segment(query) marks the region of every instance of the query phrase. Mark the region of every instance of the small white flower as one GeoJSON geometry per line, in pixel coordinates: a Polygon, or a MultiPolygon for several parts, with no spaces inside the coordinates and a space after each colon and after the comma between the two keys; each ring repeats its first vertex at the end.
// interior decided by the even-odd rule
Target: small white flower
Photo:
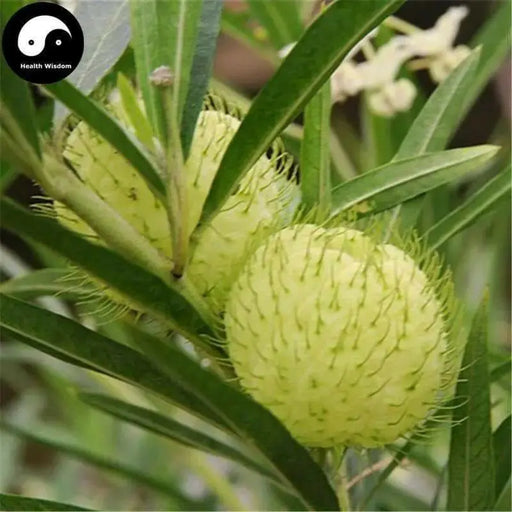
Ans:
{"type": "Polygon", "coordinates": [[[463,45],[458,46],[454,48],[453,45],[461,23],[468,13],[468,8],[465,6],[451,7],[438,20],[433,28],[405,36],[398,37],[402,44],[409,47],[414,54],[420,57],[426,57],[426,61],[420,60],[425,63],[429,70],[432,79],[436,82],[440,82],[446,78],[470,53],[470,49],[463,45]]]}
{"type": "Polygon", "coordinates": [[[467,15],[469,11],[466,6],[450,7],[437,21],[435,25],[431,29],[421,30],[413,34],[397,37],[402,44],[409,46],[413,54],[420,56],[431,56],[443,54],[451,49],[460,27],[461,22],[467,15]]]}
{"type": "Polygon", "coordinates": [[[347,96],[355,95],[363,89],[370,90],[369,103],[370,107],[376,114],[388,117],[395,113],[409,108],[416,94],[414,86],[410,81],[402,79],[395,82],[395,78],[404,62],[412,56],[411,49],[395,38],[379,48],[373,58],[360,64],[356,64],[349,62],[342,64],[334,74],[331,80],[332,98],[334,102],[345,100],[347,96]]]}
{"type": "Polygon", "coordinates": [[[464,45],[460,45],[444,53],[433,59],[429,67],[429,72],[433,81],[438,83],[443,81],[462,61],[466,59],[471,52],[470,48],[464,45]]]}
{"type": "Polygon", "coordinates": [[[331,95],[333,103],[342,102],[349,96],[357,95],[364,87],[364,80],[357,64],[348,61],[341,64],[339,68],[334,72],[331,78],[331,95]]]}
{"type": "Polygon", "coordinates": [[[402,78],[394,82],[387,84],[379,89],[369,94],[368,99],[368,103],[371,110],[376,114],[385,117],[391,117],[398,112],[403,112],[410,109],[416,96],[416,89],[413,83],[409,79],[402,78]]]}
{"type": "Polygon", "coordinates": [[[365,88],[370,89],[374,89],[382,87],[394,81],[395,78],[403,64],[414,55],[410,47],[403,44],[398,38],[394,38],[384,45],[379,47],[374,57],[369,60],[358,65],[358,69],[363,78],[365,88]]]}
{"type": "MultiPolygon", "coordinates": [[[[415,85],[409,80],[396,78],[403,64],[414,57],[421,57],[411,62],[411,69],[421,69],[428,68],[433,81],[439,82],[445,79],[470,53],[470,49],[463,45],[453,47],[461,22],[468,15],[468,8],[465,6],[451,7],[440,17],[431,29],[421,30],[409,25],[405,27],[396,25],[401,20],[395,20],[395,28],[405,34],[394,37],[387,43],[374,50],[368,42],[378,33],[378,27],[369,33],[351,49],[344,60],[331,77],[331,97],[333,103],[345,101],[349,96],[353,96],[365,90],[369,91],[369,106],[376,114],[388,117],[410,108],[416,95],[415,85]],[[371,47],[365,53],[366,61],[357,63],[350,59],[362,50],[367,50],[366,46],[371,47]]],[[[281,58],[286,58],[296,43],[291,43],[282,48],[278,53],[281,58]]]]}

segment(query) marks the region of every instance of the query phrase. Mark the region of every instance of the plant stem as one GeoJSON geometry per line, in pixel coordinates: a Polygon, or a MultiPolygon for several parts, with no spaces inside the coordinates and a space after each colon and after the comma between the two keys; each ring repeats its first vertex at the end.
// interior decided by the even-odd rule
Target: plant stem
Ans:
{"type": "Polygon", "coordinates": [[[387,27],[407,35],[410,35],[419,32],[420,29],[412,24],[405,21],[397,17],[393,16],[390,16],[384,20],[383,24],[387,27]]]}
{"type": "MultiPolygon", "coordinates": [[[[347,449],[342,447],[342,451],[336,461],[331,459],[330,474],[330,479],[335,489],[340,511],[346,512],[351,510],[350,500],[347,483],[348,483],[346,464],[346,459],[347,449]]],[[[334,458],[334,453],[332,453],[332,454],[334,458]]]]}
{"type": "Polygon", "coordinates": [[[137,263],[160,277],[165,281],[169,283],[169,263],[150,243],[146,238],[142,235],[111,207],[75,176],[72,172],[53,156],[47,153],[44,157],[43,165],[37,171],[37,178],[43,188],[51,197],[67,206],[92,228],[102,239],[106,243],[116,251],[132,259],[137,263]]]}
{"type": "Polygon", "coordinates": [[[188,223],[188,201],[185,177],[185,170],[179,130],[176,117],[170,112],[170,118],[169,137],[170,141],[167,153],[168,179],[167,197],[168,205],[168,214],[171,231],[174,267],[173,268],[173,275],[178,278],[182,277],[183,275],[188,253],[189,242],[188,223]]]}
{"type": "Polygon", "coordinates": [[[173,257],[173,266],[172,273],[174,277],[179,279],[183,276],[189,248],[188,215],[188,196],[186,184],[184,158],[181,143],[178,103],[177,98],[179,91],[175,88],[179,85],[174,83],[174,76],[169,66],[161,66],[153,71],[150,77],[151,83],[160,90],[160,98],[166,121],[166,133],[164,139],[166,162],[165,162],[167,178],[167,211],[171,234],[173,257]]]}

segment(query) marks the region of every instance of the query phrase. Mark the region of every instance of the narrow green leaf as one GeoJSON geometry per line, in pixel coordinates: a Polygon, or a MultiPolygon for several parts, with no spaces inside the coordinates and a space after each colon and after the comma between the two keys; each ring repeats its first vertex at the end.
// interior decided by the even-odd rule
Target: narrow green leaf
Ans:
{"type": "Polygon", "coordinates": [[[117,79],[117,87],[119,91],[123,108],[124,111],[135,131],[137,138],[149,149],[153,150],[154,148],[152,128],[146,116],[139,105],[139,102],[135,91],[128,79],[124,74],[118,72],[117,79]]]}
{"type": "Polygon", "coordinates": [[[143,2],[131,0],[132,43],[134,50],[138,84],[142,91],[147,113],[155,132],[162,141],[167,140],[167,129],[160,91],[150,84],[149,79],[152,72],[160,66],[168,66],[173,73],[172,102],[176,118],[180,124],[189,84],[192,63],[203,0],[175,0],[171,1],[149,0],[143,2]]]}
{"type": "Polygon", "coordinates": [[[278,135],[293,119],[327,80],[353,46],[363,37],[404,2],[400,0],[369,0],[364,2],[334,2],[313,22],[270,80],[257,97],[227,149],[215,177],[204,206],[202,217],[203,223],[219,210],[245,174],[278,135]]]}
{"type": "Polygon", "coordinates": [[[315,510],[336,510],[338,506],[337,499],[321,468],[315,463],[306,449],[294,440],[284,426],[268,411],[249,397],[230,386],[215,375],[203,369],[196,363],[172,346],[161,344],[157,345],[149,339],[139,339],[139,345],[153,361],[155,365],[171,378],[177,381],[213,410],[244,440],[259,451],[272,465],[281,477],[297,494],[308,508],[315,510]]]}
{"type": "MultiPolygon", "coordinates": [[[[464,116],[460,108],[461,102],[465,101],[465,96],[471,86],[480,56],[480,49],[476,49],[436,88],[412,124],[393,160],[413,157],[430,152],[443,150],[456,130],[464,116]]],[[[420,214],[423,205],[424,197],[418,197],[396,207],[401,217],[401,225],[404,230],[414,227],[420,214]]]]}
{"type": "Polygon", "coordinates": [[[461,205],[440,221],[431,227],[423,236],[429,241],[430,246],[436,249],[442,245],[456,234],[469,226],[474,222],[482,215],[490,210],[495,205],[503,199],[510,196],[512,175],[510,166],[487,183],[484,187],[474,194],[461,205]]]}
{"type": "Polygon", "coordinates": [[[158,478],[131,467],[108,458],[94,453],[84,448],[67,443],[57,441],[35,433],[34,430],[27,430],[14,425],[9,424],[2,421],[0,424],[0,428],[7,432],[32,442],[40,443],[46,447],[101,469],[106,470],[124,478],[131,480],[136,484],[144,485],[150,489],[157,491],[173,498],[188,510],[196,510],[197,504],[182,494],[179,488],[167,479],[158,478]]]}
{"type": "Polygon", "coordinates": [[[274,473],[238,450],[212,437],[153,411],[132,405],[113,398],[96,394],[82,393],[78,396],[86,403],[125,421],[135,424],[150,431],[190,447],[232,460],[270,479],[275,481],[277,477],[274,473]]]}
{"type": "MultiPolygon", "coordinates": [[[[37,130],[37,124],[34,104],[28,83],[15,75],[6,62],[2,52],[0,52],[1,79],[0,82],[0,100],[8,109],[19,125],[26,139],[35,150],[38,155],[40,155],[40,151],[37,130]]],[[[0,2],[0,32],[2,32],[5,25],[12,15],[19,9],[24,6],[24,2],[20,0],[11,0],[0,2]]],[[[0,108],[4,108],[1,104],[0,108]]]]}
{"type": "Polygon", "coordinates": [[[498,498],[494,507],[493,510],[497,511],[508,512],[512,509],[512,479],[509,479],[506,485],[501,494],[498,498]]]}
{"type": "MultiPolygon", "coordinates": [[[[467,60],[474,58],[475,51],[451,74],[449,78],[438,87],[434,94],[440,96],[443,89],[447,94],[446,111],[443,115],[446,121],[439,122],[439,126],[432,137],[433,146],[428,151],[440,150],[444,148],[435,143],[437,137],[435,133],[441,133],[440,141],[445,145],[462,120],[496,72],[510,50],[510,22],[511,13],[509,0],[505,0],[496,10],[492,17],[486,22],[470,43],[470,47],[477,48],[481,46],[478,64],[470,73],[466,68],[474,65],[467,60]],[[457,91],[456,79],[457,74],[462,79],[460,90],[457,91]],[[448,89],[455,85],[452,95],[457,98],[450,101],[448,89]],[[460,76],[465,73],[465,77],[460,76]]],[[[422,199],[418,199],[402,206],[402,224],[406,227],[414,227],[423,203],[422,199]]],[[[414,143],[413,137],[421,146],[421,134],[414,135],[410,134],[409,142],[414,143]]],[[[435,112],[431,115],[435,116],[435,112]]]]}
{"type": "Polygon", "coordinates": [[[195,50],[191,68],[189,85],[184,107],[181,128],[181,136],[183,151],[186,159],[191,144],[196,123],[203,104],[203,100],[207,90],[212,70],[220,24],[223,0],[203,0],[202,9],[195,50]]]}
{"type": "Polygon", "coordinates": [[[0,325],[10,333],[18,334],[17,339],[23,342],[27,339],[50,349],[53,356],[72,363],[76,360],[81,364],[154,393],[172,402],[207,421],[223,428],[225,424],[223,420],[192,393],[184,389],[182,385],[164,375],[140,353],[124,345],[118,343],[69,319],[35,306],[5,295],[0,295],[2,311],[0,325]]]}
{"type": "Polygon", "coordinates": [[[165,197],[165,188],[158,170],[143,150],[115,119],[104,109],[93,100],[83,94],[69,82],[64,80],[53,84],[44,85],[46,89],[67,107],[75,113],[125,157],[141,175],[157,197],[161,198],[165,197]]]}
{"type": "Polygon", "coordinates": [[[491,375],[490,376],[491,382],[495,382],[497,381],[506,375],[510,374],[512,370],[512,360],[508,360],[498,365],[491,371],[491,375]]]}
{"type": "Polygon", "coordinates": [[[494,156],[499,148],[489,145],[482,145],[427,154],[394,162],[370,171],[336,187],[333,191],[333,202],[334,206],[333,215],[343,210],[356,206],[364,213],[369,211],[375,213],[389,208],[444,184],[457,179],[478,168],[485,162],[494,156]]]}
{"type": "Polygon", "coordinates": [[[392,459],[389,463],[379,475],[378,479],[361,501],[359,505],[359,510],[365,510],[366,506],[384,484],[391,474],[401,463],[408,455],[410,451],[414,448],[414,437],[406,442],[406,444],[396,453],[394,455],[392,459]]]}
{"type": "Polygon", "coordinates": [[[484,298],[473,320],[465,351],[456,391],[456,401],[459,406],[454,410],[452,427],[448,473],[448,493],[447,510],[492,510],[494,503],[495,477],[490,410],[490,388],[487,351],[488,325],[487,312],[487,298],[484,298]]]}
{"type": "Polygon", "coordinates": [[[38,512],[51,511],[86,511],[92,509],[88,509],[74,505],[62,503],[54,501],[17,495],[0,493],[0,509],[7,512],[30,511],[38,512]]]}
{"type": "Polygon", "coordinates": [[[16,340],[29,346],[37,350],[47,354],[55,358],[72,365],[89,370],[96,371],[99,373],[105,373],[72,356],[66,355],[54,349],[35,340],[35,339],[24,336],[19,332],[9,329],[2,325],[1,331],[5,338],[11,340],[16,340]]]}
{"type": "Polygon", "coordinates": [[[443,150],[463,118],[460,108],[473,81],[480,57],[480,50],[476,49],[451,73],[449,77],[436,88],[413,123],[394,158],[395,161],[420,155],[426,153],[443,150]]]}
{"type": "Polygon", "coordinates": [[[2,214],[2,223],[5,228],[19,235],[38,243],[67,258],[73,263],[127,297],[142,311],[153,314],[191,339],[202,344],[201,335],[213,335],[212,331],[193,307],[176,289],[165,283],[157,276],[134,264],[106,248],[90,242],[59,224],[55,220],[31,213],[17,205],[9,199],[2,198],[0,203],[2,214]]]}
{"type": "Polygon", "coordinates": [[[511,476],[511,472],[512,462],[511,458],[512,444],[512,417],[509,415],[499,426],[493,434],[494,465],[495,469],[495,496],[499,497],[504,490],[511,476]]]}
{"type": "MultiPolygon", "coordinates": [[[[413,83],[416,88],[416,96],[410,108],[404,112],[396,112],[390,117],[379,115],[373,112],[369,106],[369,90],[364,95],[364,100],[361,107],[362,129],[365,145],[362,157],[365,163],[364,170],[371,169],[388,163],[392,160],[416,116],[425,102],[424,94],[421,87],[412,71],[408,70],[406,66],[402,66],[398,73],[397,78],[406,79],[413,83]]],[[[382,46],[389,42],[395,34],[388,26],[381,25],[377,34],[373,40],[373,44],[378,47],[382,46]]]]}
{"type": "Polygon", "coordinates": [[[302,201],[305,206],[311,208],[317,206],[321,212],[328,213],[330,209],[331,176],[330,161],[330,118],[331,106],[330,85],[328,81],[311,100],[305,110],[304,133],[301,145],[301,179],[302,201]]]}
{"type": "Polygon", "coordinates": [[[59,268],[48,268],[39,270],[5,281],[0,284],[0,292],[6,294],[12,295],[22,299],[31,299],[49,295],[57,295],[61,298],[66,299],[76,299],[82,296],[87,295],[95,290],[92,286],[78,282],[70,277],[71,271],[67,269],[59,268]]]}
{"type": "Polygon", "coordinates": [[[394,122],[394,118],[389,118],[373,113],[368,104],[368,93],[364,93],[361,108],[361,120],[364,151],[362,155],[363,166],[363,170],[366,170],[383,165],[391,161],[395,150],[396,146],[392,129],[394,122]]]}
{"type": "Polygon", "coordinates": [[[281,0],[277,1],[259,0],[248,0],[250,12],[254,17],[260,23],[276,50],[283,48],[287,44],[294,42],[300,37],[302,30],[302,25],[295,0],[281,0]]]}

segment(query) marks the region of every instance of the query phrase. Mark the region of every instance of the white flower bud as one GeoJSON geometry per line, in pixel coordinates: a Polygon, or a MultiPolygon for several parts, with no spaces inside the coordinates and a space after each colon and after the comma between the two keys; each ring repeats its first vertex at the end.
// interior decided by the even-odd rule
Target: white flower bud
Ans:
{"type": "Polygon", "coordinates": [[[431,77],[434,82],[442,82],[462,61],[466,59],[471,52],[470,48],[464,45],[460,45],[434,59],[429,67],[429,72],[431,77]]]}
{"type": "Polygon", "coordinates": [[[449,50],[452,46],[458,32],[462,19],[467,16],[468,10],[467,6],[451,7],[442,15],[431,29],[422,30],[410,35],[397,37],[400,43],[409,47],[412,53],[419,56],[429,56],[441,54],[449,50]]]}
{"type": "Polygon", "coordinates": [[[364,84],[362,75],[359,70],[357,65],[349,61],[342,64],[334,73],[331,78],[331,94],[333,102],[341,102],[345,100],[347,96],[357,95],[363,88],[364,84]]]}
{"type": "Polygon", "coordinates": [[[365,82],[365,87],[370,89],[379,88],[394,81],[395,78],[404,62],[414,55],[411,50],[407,45],[402,44],[399,38],[394,38],[378,49],[376,55],[370,60],[361,64],[359,66],[365,82]]]}
{"type": "Polygon", "coordinates": [[[368,99],[370,109],[376,114],[386,117],[390,117],[397,113],[409,110],[416,96],[416,90],[414,84],[408,79],[402,78],[394,82],[386,85],[380,89],[370,94],[368,99]]]}

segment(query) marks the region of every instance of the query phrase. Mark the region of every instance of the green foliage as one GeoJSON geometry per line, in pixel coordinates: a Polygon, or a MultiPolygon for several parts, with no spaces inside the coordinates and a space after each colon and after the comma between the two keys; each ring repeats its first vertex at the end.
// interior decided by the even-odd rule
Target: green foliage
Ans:
{"type": "Polygon", "coordinates": [[[448,476],[448,510],[491,510],[495,500],[495,473],[491,419],[490,391],[487,352],[488,337],[487,296],[482,302],[473,320],[465,351],[456,391],[455,404],[452,427],[448,476]]]}
{"type": "Polygon", "coordinates": [[[265,30],[265,34],[271,42],[277,51],[286,45],[295,41],[299,38],[302,31],[302,26],[299,14],[298,6],[296,0],[281,0],[278,2],[268,2],[264,0],[248,0],[248,3],[250,12],[265,30]]]}
{"type": "Polygon", "coordinates": [[[37,307],[2,294],[3,317],[0,324],[10,335],[23,341],[28,340],[45,350],[49,348],[52,355],[75,364],[79,364],[143,388],[159,395],[163,398],[179,404],[187,410],[216,425],[225,426],[224,421],[200,400],[184,389],[182,385],[165,377],[140,353],[82,326],[78,323],[37,307]]]}
{"type": "Polygon", "coordinates": [[[213,375],[203,370],[195,363],[168,345],[156,344],[147,338],[140,338],[138,342],[156,366],[166,375],[180,383],[223,419],[230,428],[249,444],[254,445],[258,450],[273,466],[283,480],[301,497],[306,509],[321,510],[331,510],[337,507],[336,497],[320,467],[316,465],[307,450],[295,441],[281,423],[263,407],[213,375]]]}
{"type": "Polygon", "coordinates": [[[207,220],[218,211],[251,166],[322,85],[336,68],[355,43],[376,26],[384,18],[398,8],[403,0],[370,0],[362,3],[346,2],[334,2],[312,23],[272,78],[256,98],[225,153],[218,172],[213,182],[203,209],[203,221],[207,220]]]}
{"type": "Polygon", "coordinates": [[[511,457],[512,445],[511,447],[512,435],[512,417],[509,415],[499,426],[493,434],[494,465],[495,471],[495,495],[497,500],[506,489],[506,486],[511,476],[511,470],[512,464],[511,457]]]}
{"type": "Polygon", "coordinates": [[[31,299],[43,296],[58,295],[62,298],[77,300],[93,292],[95,288],[86,283],[82,283],[78,286],[76,282],[74,286],[69,282],[70,273],[68,269],[62,268],[44,268],[7,280],[0,284],[0,291],[5,294],[11,295],[21,299],[31,299]]]}
{"type": "Polygon", "coordinates": [[[510,166],[498,174],[495,178],[491,180],[481,189],[460,206],[429,229],[425,234],[428,239],[429,243],[433,248],[437,248],[447,241],[456,234],[469,226],[474,222],[482,215],[491,210],[500,202],[510,196],[512,174],[510,166]]]}
{"type": "Polygon", "coordinates": [[[9,200],[2,199],[3,224],[8,229],[43,245],[63,256],[89,273],[138,304],[140,308],[158,312],[164,322],[197,340],[201,334],[214,334],[189,302],[180,294],[172,284],[167,284],[153,274],[133,264],[114,252],[86,240],[75,233],[64,228],[54,220],[29,213],[9,200]]]}
{"type": "Polygon", "coordinates": [[[71,110],[75,113],[123,155],[138,171],[158,198],[163,196],[165,191],[159,171],[143,149],[135,143],[117,121],[97,103],[83,94],[69,82],[63,81],[54,84],[46,85],[46,89],[71,110]]]}
{"type": "Polygon", "coordinates": [[[370,211],[375,213],[399,204],[477,169],[484,163],[494,156],[498,148],[486,145],[427,154],[402,160],[395,161],[359,176],[334,188],[333,193],[333,214],[355,206],[363,213],[370,211]]]}
{"type": "Polygon", "coordinates": [[[7,511],[25,511],[29,510],[34,511],[83,511],[90,510],[75,505],[60,503],[53,501],[27,497],[16,495],[0,493],[0,507],[7,511]]]}
{"type": "Polygon", "coordinates": [[[39,435],[19,427],[0,422],[0,428],[5,431],[33,442],[38,443],[69,456],[101,469],[115,473],[123,477],[141,484],[171,497],[179,503],[181,507],[186,510],[193,510],[197,504],[182,495],[179,489],[172,484],[160,478],[145,474],[139,471],[135,468],[132,468],[98,455],[86,449],[39,435]]]}
{"type": "Polygon", "coordinates": [[[467,98],[468,91],[474,80],[474,74],[477,68],[480,57],[480,50],[477,49],[459,65],[443,83],[439,85],[429,98],[421,111],[412,124],[394,159],[398,160],[444,149],[463,117],[460,108],[460,103],[467,98]]]}
{"type": "Polygon", "coordinates": [[[190,81],[190,72],[196,46],[196,38],[203,0],[189,2],[185,0],[166,1],[152,0],[142,2],[130,0],[132,20],[132,44],[134,49],[138,83],[142,91],[147,113],[155,131],[161,141],[165,141],[169,135],[162,97],[158,88],[152,85],[149,78],[153,71],[162,66],[168,66],[173,74],[172,97],[173,110],[179,123],[183,116],[191,114],[183,110],[190,81]]]}
{"type": "Polygon", "coordinates": [[[319,210],[326,212],[330,211],[330,196],[331,192],[330,173],[330,153],[329,149],[330,131],[331,96],[328,82],[321,89],[312,99],[305,109],[304,133],[301,146],[301,180],[302,200],[306,208],[318,206],[319,210]]]}
{"type": "MultiPolygon", "coordinates": [[[[499,344],[511,327],[503,313],[511,309],[503,262],[508,255],[506,202],[511,190],[511,166],[503,163],[511,151],[506,145],[495,160],[498,144],[509,137],[501,121],[487,144],[447,150],[456,131],[474,115],[468,113],[501,64],[510,48],[510,2],[501,2],[472,40],[472,51],[426,99],[420,85],[414,107],[389,119],[373,114],[364,102],[360,105],[361,133],[332,104],[330,77],[356,43],[380,24],[379,35],[362,49],[368,53],[394,36],[388,20],[404,0],[335,1],[316,6],[301,0],[249,0],[241,11],[220,0],[122,0],[106,7],[101,22],[91,26],[97,2],[79,3],[77,13],[88,36],[84,60],[68,80],[41,87],[53,97],[34,100],[34,88],[15,76],[2,59],[0,90],[0,180],[2,228],[9,233],[0,259],[1,281],[2,377],[11,392],[1,427],[7,434],[7,454],[1,462],[0,486],[22,495],[0,494],[1,510],[88,510],[66,503],[75,500],[93,508],[205,510],[209,509],[364,510],[441,510],[447,495],[447,510],[510,510],[510,355],[499,344]],[[457,293],[471,312],[474,297],[492,276],[489,314],[484,300],[470,324],[461,318],[461,337],[469,333],[453,405],[450,443],[433,429],[441,423],[434,411],[424,428],[399,445],[361,452],[352,449],[312,450],[299,444],[273,415],[241,390],[226,348],[222,317],[215,317],[187,278],[172,277],[170,259],[158,266],[121,250],[111,241],[85,238],[40,213],[33,213],[6,195],[21,198],[27,183],[22,174],[33,180],[50,146],[60,164],[70,166],[61,153],[65,130],[57,123],[68,110],[117,150],[140,174],[175,223],[171,190],[188,153],[208,89],[242,113],[241,125],[228,146],[209,191],[198,228],[190,236],[191,248],[261,155],[271,155],[281,170],[274,143],[280,134],[298,161],[302,211],[316,209],[317,221],[340,214],[361,217],[361,225],[393,207],[388,230],[417,228],[428,248],[440,249],[453,268],[457,293]],[[211,76],[219,31],[232,36],[276,69],[273,75],[253,101],[211,76]],[[27,441],[56,454],[45,477],[45,495],[57,501],[25,497],[41,484],[22,456],[27,441]],[[420,495],[395,470],[412,465],[428,474],[425,485],[433,496],[420,495]],[[126,128],[101,105],[115,86],[131,129],[126,128]],[[164,90],[150,83],[151,72],[167,65],[173,74],[172,86],[164,90]],[[192,499],[183,484],[192,473],[206,485],[199,497],[192,499]],[[501,228],[489,227],[482,218],[500,213],[501,228]],[[296,45],[282,62],[277,51],[294,41],[296,45]],[[87,491],[89,481],[113,494],[87,491]],[[247,503],[237,494],[243,486],[254,501],[247,503]],[[82,474],[84,465],[103,471],[82,474]]],[[[1,1],[1,26],[24,1],[1,1]]],[[[403,68],[399,74],[416,82],[411,70],[403,68]]],[[[101,196],[101,184],[95,184],[90,197],[101,196]]]]}
{"type": "MultiPolygon", "coordinates": [[[[38,154],[40,153],[34,104],[30,93],[28,84],[17,77],[12,71],[7,64],[2,53],[0,59],[2,78],[0,82],[0,108],[9,110],[12,116],[16,119],[25,138],[38,154]]],[[[3,33],[3,26],[8,20],[24,3],[20,0],[14,0],[3,2],[0,6],[0,24],[3,33]]],[[[0,125],[2,132],[5,128],[2,122],[0,125]]]]}
{"type": "Polygon", "coordinates": [[[229,459],[239,463],[251,469],[272,480],[276,480],[277,476],[265,466],[259,464],[239,451],[220,441],[197,430],[192,429],[181,423],[149,410],[139,407],[102,395],[81,393],[80,398],[86,403],[123,420],[134,424],[165,437],[190,447],[229,459]]]}
{"type": "Polygon", "coordinates": [[[187,156],[193,136],[195,125],[202,106],[204,97],[207,91],[212,70],[218,34],[219,34],[222,9],[222,0],[208,0],[203,1],[198,34],[191,67],[189,86],[183,111],[183,117],[181,125],[181,140],[185,157],[187,156]]]}

